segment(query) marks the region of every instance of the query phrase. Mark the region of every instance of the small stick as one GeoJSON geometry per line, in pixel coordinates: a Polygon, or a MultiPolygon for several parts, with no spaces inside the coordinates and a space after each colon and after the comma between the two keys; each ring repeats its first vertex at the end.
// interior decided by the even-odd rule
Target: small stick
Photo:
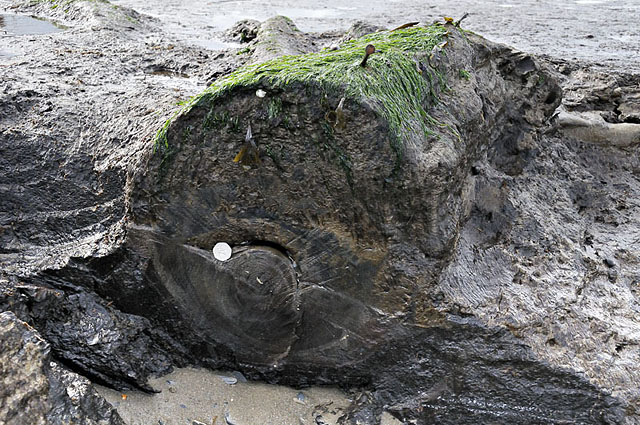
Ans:
{"type": "Polygon", "coordinates": [[[456,21],[454,25],[459,28],[462,21],[463,20],[469,16],[469,13],[467,12],[465,12],[463,16],[458,20],[456,21]]]}
{"type": "Polygon", "coordinates": [[[416,25],[420,23],[418,22],[409,22],[411,23],[407,23],[400,26],[391,30],[390,32],[396,31],[399,30],[406,28],[415,26],[416,25]]]}
{"type": "Polygon", "coordinates": [[[361,67],[365,67],[369,56],[374,53],[375,53],[375,48],[372,44],[368,44],[365,49],[365,55],[360,65],[361,67]]]}

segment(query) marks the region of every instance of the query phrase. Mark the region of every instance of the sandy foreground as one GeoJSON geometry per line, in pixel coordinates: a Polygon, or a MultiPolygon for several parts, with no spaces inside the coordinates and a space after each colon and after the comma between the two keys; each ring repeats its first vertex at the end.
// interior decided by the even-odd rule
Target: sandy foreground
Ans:
{"type": "MultiPolygon", "coordinates": [[[[334,425],[351,401],[345,393],[336,388],[316,387],[298,390],[289,387],[251,382],[242,382],[242,377],[232,373],[189,368],[175,370],[170,374],[150,381],[151,386],[161,392],[154,395],[138,392],[128,392],[124,394],[105,387],[96,386],[98,392],[117,408],[118,412],[129,425],[201,425],[243,425],[248,424],[281,425],[334,425]]],[[[391,425],[401,423],[386,412],[382,419],[381,425],[391,425]]]]}

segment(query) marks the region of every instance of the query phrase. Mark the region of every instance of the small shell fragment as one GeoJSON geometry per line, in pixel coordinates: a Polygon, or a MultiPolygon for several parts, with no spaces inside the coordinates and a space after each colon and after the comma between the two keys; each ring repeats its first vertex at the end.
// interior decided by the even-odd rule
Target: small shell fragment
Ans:
{"type": "Polygon", "coordinates": [[[256,92],[256,96],[260,98],[264,98],[266,95],[266,91],[262,90],[263,89],[258,89],[256,92]]]}
{"type": "Polygon", "coordinates": [[[240,383],[246,383],[247,381],[246,377],[239,371],[233,371],[232,374],[240,383]]]}
{"type": "Polygon", "coordinates": [[[236,425],[236,424],[231,418],[229,412],[225,412],[224,415],[225,420],[227,424],[228,425],[236,425]]]}
{"type": "Polygon", "coordinates": [[[230,259],[232,254],[232,250],[229,244],[223,242],[219,242],[214,246],[212,251],[215,258],[220,261],[226,261],[230,259]]]}
{"type": "Polygon", "coordinates": [[[238,381],[238,379],[234,377],[226,376],[220,376],[220,377],[225,383],[229,385],[233,385],[237,383],[238,381]]]}

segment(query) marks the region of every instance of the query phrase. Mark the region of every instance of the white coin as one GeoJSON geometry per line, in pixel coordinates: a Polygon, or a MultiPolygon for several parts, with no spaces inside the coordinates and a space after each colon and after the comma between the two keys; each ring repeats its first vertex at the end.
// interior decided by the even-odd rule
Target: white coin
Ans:
{"type": "Polygon", "coordinates": [[[232,249],[229,244],[223,242],[219,242],[214,246],[213,250],[213,254],[216,259],[220,261],[226,261],[231,258],[232,253],[232,249]]]}

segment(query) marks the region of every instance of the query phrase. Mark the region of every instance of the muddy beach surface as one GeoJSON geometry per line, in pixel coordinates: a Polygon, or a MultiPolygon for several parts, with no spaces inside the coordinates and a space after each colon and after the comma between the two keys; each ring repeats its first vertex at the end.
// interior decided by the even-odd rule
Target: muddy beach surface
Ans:
{"type": "MultiPolygon", "coordinates": [[[[411,21],[429,22],[470,12],[462,26],[489,38],[542,56],[565,91],[562,105],[536,140],[522,139],[517,144],[495,148],[508,159],[479,162],[468,172],[478,179],[476,200],[439,283],[454,313],[505,328],[527,343],[538,360],[572,370],[592,384],[617,397],[615,402],[602,395],[613,414],[587,423],[622,423],[620,410],[631,424],[640,422],[638,302],[639,167],[637,151],[640,105],[640,4],[635,1],[539,1],[429,2],[324,2],[321,8],[310,2],[207,1],[203,2],[115,0],[106,2],[27,2],[0,0],[0,198],[0,306],[35,328],[51,346],[53,360],[108,387],[97,388],[128,424],[333,424],[362,399],[376,400],[366,388],[294,387],[226,381],[231,374],[183,367],[194,365],[213,367],[236,366],[199,360],[172,339],[146,319],[133,314],[138,300],[122,300],[104,288],[105,269],[117,269],[121,246],[127,237],[130,203],[124,191],[157,132],[185,101],[239,66],[273,53],[267,49],[248,52],[245,45],[222,34],[239,19],[265,20],[278,13],[289,16],[301,31],[315,34],[289,40],[296,51],[316,50],[339,42],[356,19],[389,28],[411,21]],[[526,228],[513,236],[501,235],[506,222],[520,222],[526,228]],[[471,268],[482,277],[476,286],[465,277],[471,268]],[[115,255],[113,263],[90,262],[115,255]]],[[[374,418],[383,407],[408,420],[421,406],[376,402],[374,418]]],[[[421,397],[436,400],[456,386],[447,380],[430,386],[421,397]]],[[[155,310],[168,315],[173,306],[160,304],[155,310]]],[[[381,424],[399,423],[385,411],[381,424]]],[[[496,404],[477,411],[502,408],[496,404]]]]}
{"type": "Polygon", "coordinates": [[[393,28],[411,21],[431,22],[446,16],[458,18],[469,12],[464,26],[494,41],[505,43],[527,52],[549,55],[566,60],[588,61],[601,66],[632,72],[640,71],[640,32],[636,23],[640,15],[640,4],[633,0],[528,0],[514,1],[492,0],[473,1],[465,0],[452,2],[438,0],[426,2],[413,0],[367,1],[352,1],[347,4],[336,0],[319,3],[311,1],[206,0],[189,2],[172,0],[160,3],[137,0],[115,0],[114,3],[130,7],[158,18],[166,24],[166,30],[184,42],[207,47],[215,46],[217,35],[241,19],[263,20],[276,15],[289,16],[302,31],[317,32],[347,30],[355,21],[360,20],[388,28],[393,28]]]}

